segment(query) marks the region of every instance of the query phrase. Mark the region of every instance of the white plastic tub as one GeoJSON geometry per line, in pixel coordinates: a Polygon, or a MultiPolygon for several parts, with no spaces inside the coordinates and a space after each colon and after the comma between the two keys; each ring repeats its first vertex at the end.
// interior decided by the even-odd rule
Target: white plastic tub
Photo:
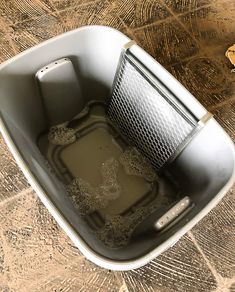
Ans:
{"type": "MultiPolygon", "coordinates": [[[[127,270],[137,268],[146,264],[165,250],[171,246],[209,212],[222,198],[232,185],[235,179],[235,154],[233,142],[213,118],[201,130],[167,169],[168,176],[178,185],[180,190],[192,200],[193,206],[186,215],[165,230],[159,233],[137,237],[124,247],[109,248],[95,236],[86,222],[76,211],[63,184],[53,173],[49,171],[44,158],[38,148],[38,137],[48,129],[45,112],[39,90],[35,78],[35,74],[39,69],[55,60],[66,57],[71,59],[81,86],[81,97],[85,104],[94,98],[101,101],[109,97],[120,54],[123,47],[129,40],[125,35],[109,27],[95,26],[87,26],[64,34],[45,42],[22,53],[4,63],[0,67],[0,129],[6,142],[26,177],[42,201],[60,225],[84,255],[90,260],[98,265],[108,269],[117,270],[127,270]]],[[[198,119],[202,118],[206,112],[202,105],[158,63],[144,51],[135,45],[132,49],[146,66],[173,92],[187,105],[198,119]]]]}

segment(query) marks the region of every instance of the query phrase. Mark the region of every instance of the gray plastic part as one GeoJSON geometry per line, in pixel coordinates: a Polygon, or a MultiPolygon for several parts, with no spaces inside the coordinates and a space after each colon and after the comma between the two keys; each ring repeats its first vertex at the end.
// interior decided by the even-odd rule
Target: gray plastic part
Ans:
{"type": "Polygon", "coordinates": [[[108,106],[108,114],[121,133],[147,157],[157,172],[175,158],[183,149],[198,130],[196,120],[177,100],[148,70],[142,66],[141,61],[134,56],[128,54],[129,50],[126,50],[122,55],[115,79],[111,97],[108,106]]]}
{"type": "MultiPolygon", "coordinates": [[[[4,63],[0,67],[0,129],[6,142],[26,177],[39,196],[42,201],[60,225],[84,255],[96,264],[109,269],[118,270],[127,270],[137,268],[146,264],[168,248],[189,230],[211,210],[222,198],[232,185],[235,179],[235,155],[234,144],[225,132],[213,118],[209,120],[203,128],[187,146],[166,170],[178,185],[183,193],[189,197],[194,206],[185,216],[171,227],[154,235],[146,235],[132,241],[125,247],[114,249],[110,249],[98,241],[85,222],[77,213],[69,199],[65,188],[55,176],[48,170],[44,159],[37,146],[37,139],[40,134],[48,129],[47,115],[39,89],[35,79],[35,74],[39,69],[55,60],[67,57],[72,61],[82,94],[78,96],[77,110],[83,102],[87,103],[92,99],[104,100],[109,98],[120,54],[124,46],[130,39],[118,31],[108,27],[96,26],[88,26],[64,34],[45,42],[22,53],[4,63]]],[[[137,45],[133,45],[130,49],[153,74],[186,105],[199,121],[207,112],[203,106],[170,74],[156,61],[137,45]]],[[[74,108],[61,118],[59,111],[52,120],[60,123],[74,115],[74,108]]],[[[67,108],[67,100],[63,99],[63,107],[67,108]]]]}
{"type": "Polygon", "coordinates": [[[154,226],[157,230],[161,230],[173,221],[179,216],[189,207],[190,203],[190,198],[186,196],[178,202],[164,214],[155,222],[154,226]]]}
{"type": "Polygon", "coordinates": [[[51,63],[46,65],[42,68],[38,70],[36,74],[36,78],[38,82],[46,113],[50,125],[55,125],[71,120],[82,108],[84,104],[82,97],[81,91],[81,87],[72,63],[70,59],[66,58],[62,58],[51,63]]]}

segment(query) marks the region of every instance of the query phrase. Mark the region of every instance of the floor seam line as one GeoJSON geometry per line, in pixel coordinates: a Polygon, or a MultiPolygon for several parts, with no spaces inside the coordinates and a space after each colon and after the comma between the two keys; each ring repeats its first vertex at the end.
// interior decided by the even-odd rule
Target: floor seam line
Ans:
{"type": "Polygon", "coordinates": [[[17,193],[9,198],[6,199],[0,202],[0,208],[4,205],[24,195],[26,195],[32,192],[33,192],[33,188],[31,187],[30,187],[23,189],[23,190],[18,193],[17,193]]]}

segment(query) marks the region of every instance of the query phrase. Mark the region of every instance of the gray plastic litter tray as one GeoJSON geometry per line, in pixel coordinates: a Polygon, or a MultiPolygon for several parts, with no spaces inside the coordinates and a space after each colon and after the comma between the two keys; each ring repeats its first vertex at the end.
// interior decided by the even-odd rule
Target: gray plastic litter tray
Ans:
{"type": "MultiPolygon", "coordinates": [[[[137,45],[126,46],[131,40],[115,29],[101,26],[87,26],[61,35],[32,48],[0,65],[0,130],[7,144],[26,177],[44,204],[79,249],[89,260],[105,268],[115,270],[127,270],[137,268],[146,264],[175,243],[216,205],[231,187],[235,179],[235,157],[234,144],[225,132],[200,103],[156,61],[137,45]],[[200,127],[190,137],[174,154],[174,159],[169,160],[160,171],[149,163],[161,149],[155,149],[154,137],[150,134],[153,147],[148,148],[148,139],[144,149],[138,131],[145,132],[149,124],[138,129],[141,114],[133,116],[134,123],[125,120],[126,106],[131,104],[133,90],[124,84],[117,74],[120,69],[120,57],[124,47],[131,56],[129,59],[131,66],[137,61],[137,78],[141,72],[147,89],[153,86],[157,95],[164,91],[173,96],[179,106],[176,110],[182,110],[183,116],[187,118],[186,109],[200,127]],[[126,138],[125,133],[136,131],[130,140],[126,138]],[[152,152],[147,161],[144,153],[152,152]],[[120,98],[124,97],[124,105],[120,106],[120,98]],[[131,143],[138,136],[139,140],[137,144],[131,143]],[[112,101],[116,108],[112,112],[112,101]],[[118,120],[122,112],[122,121],[118,120]],[[123,90],[128,90],[128,97],[123,90]]],[[[181,132],[172,134],[171,115],[166,123],[168,138],[175,140],[181,132]]],[[[142,81],[136,84],[138,89],[133,95],[141,94],[142,81]]],[[[154,134],[158,134],[158,120],[154,126],[154,134]]],[[[130,75],[129,80],[131,85],[135,75],[130,75]]],[[[144,107],[144,114],[149,116],[144,107]]]]}

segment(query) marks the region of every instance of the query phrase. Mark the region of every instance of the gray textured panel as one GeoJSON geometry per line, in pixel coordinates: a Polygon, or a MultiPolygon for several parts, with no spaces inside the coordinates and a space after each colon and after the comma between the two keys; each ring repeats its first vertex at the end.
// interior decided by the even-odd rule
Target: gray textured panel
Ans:
{"type": "Polygon", "coordinates": [[[176,105],[170,101],[166,95],[158,88],[154,88],[144,73],[137,69],[126,54],[123,54],[118,72],[116,78],[109,106],[108,112],[112,120],[118,127],[122,134],[146,156],[157,170],[164,166],[180,147],[194,129],[194,125],[190,121],[185,118],[180,110],[176,109],[176,105]]]}

